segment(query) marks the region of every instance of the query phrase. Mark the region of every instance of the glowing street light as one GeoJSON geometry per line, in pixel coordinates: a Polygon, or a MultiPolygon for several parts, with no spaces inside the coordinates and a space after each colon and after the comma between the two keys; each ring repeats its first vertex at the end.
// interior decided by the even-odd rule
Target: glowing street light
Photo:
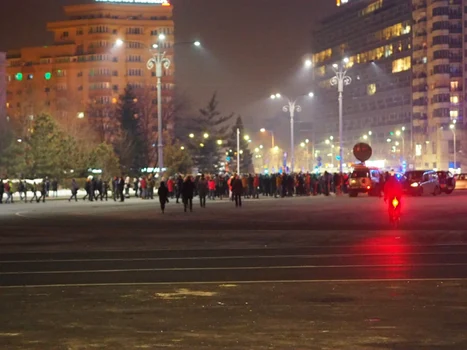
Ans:
{"type": "MultiPolygon", "coordinates": [[[[287,104],[283,106],[282,110],[285,112],[289,112],[290,118],[290,133],[291,165],[291,169],[292,173],[295,169],[294,167],[295,165],[295,155],[294,150],[295,146],[294,137],[294,120],[295,112],[301,112],[302,109],[300,105],[297,104],[299,98],[303,96],[313,97],[315,95],[311,92],[305,95],[301,95],[294,99],[291,99],[285,96],[287,100],[287,104]]],[[[280,98],[282,94],[276,93],[274,98],[280,98]]]]}
{"type": "Polygon", "coordinates": [[[190,133],[189,136],[190,138],[194,138],[194,134],[192,133],[190,133]]]}
{"type": "Polygon", "coordinates": [[[300,145],[303,149],[306,145],[305,142],[301,142],[300,145]]]}
{"type": "Polygon", "coordinates": [[[223,141],[221,140],[217,140],[217,144],[220,145],[222,145],[223,141]]]}
{"type": "Polygon", "coordinates": [[[351,77],[347,76],[347,70],[346,66],[350,59],[346,56],[343,60],[343,64],[334,64],[333,68],[335,76],[331,78],[330,82],[332,86],[337,86],[338,94],[339,120],[339,171],[342,175],[343,171],[343,96],[344,86],[350,85],[352,80],[351,77]]]}
{"type": "Polygon", "coordinates": [[[307,61],[306,59],[304,63],[305,67],[306,67],[308,68],[312,66],[312,64],[313,64],[311,59],[307,59],[307,61]]]}
{"type": "Polygon", "coordinates": [[[204,133],[203,136],[205,139],[209,138],[209,134],[208,133],[204,133]]]}
{"type": "Polygon", "coordinates": [[[250,139],[249,135],[244,135],[244,140],[246,141],[250,140],[250,139]]]}
{"type": "Polygon", "coordinates": [[[185,147],[183,146],[180,147],[181,150],[185,150],[185,147]]]}
{"type": "Polygon", "coordinates": [[[193,43],[196,47],[200,47],[201,45],[200,41],[196,41],[193,43]]]}
{"type": "Polygon", "coordinates": [[[123,45],[124,43],[124,41],[123,40],[119,38],[120,39],[117,39],[115,43],[117,47],[118,46],[119,47],[123,45]]]}

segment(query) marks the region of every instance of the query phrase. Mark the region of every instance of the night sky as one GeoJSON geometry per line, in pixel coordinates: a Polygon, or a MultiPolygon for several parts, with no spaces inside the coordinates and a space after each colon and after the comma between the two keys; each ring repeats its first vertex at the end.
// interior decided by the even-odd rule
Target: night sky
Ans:
{"type": "MultiPolygon", "coordinates": [[[[301,69],[302,56],[310,51],[310,37],[319,20],[331,13],[335,8],[335,0],[171,0],[175,7],[174,14],[177,41],[200,39],[205,47],[201,52],[187,47],[179,47],[177,54],[177,85],[188,97],[193,110],[205,104],[212,93],[217,90],[219,95],[220,109],[225,113],[233,112],[242,114],[249,128],[255,128],[263,124],[265,119],[275,118],[280,106],[271,104],[266,98],[275,90],[296,95],[310,89],[309,76],[301,69]]],[[[51,44],[51,37],[45,30],[46,22],[64,18],[61,6],[68,4],[83,3],[87,0],[2,0],[2,10],[0,14],[0,51],[25,46],[51,44]]]]}

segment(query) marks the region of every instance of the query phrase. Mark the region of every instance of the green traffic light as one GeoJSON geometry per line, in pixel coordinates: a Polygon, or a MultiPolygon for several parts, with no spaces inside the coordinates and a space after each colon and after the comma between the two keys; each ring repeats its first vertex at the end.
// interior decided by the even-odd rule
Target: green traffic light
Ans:
{"type": "Polygon", "coordinates": [[[46,72],[44,75],[44,76],[46,80],[50,80],[52,75],[50,72],[46,72]]]}
{"type": "Polygon", "coordinates": [[[23,80],[23,74],[21,73],[17,73],[15,76],[16,80],[21,81],[23,80]]]}

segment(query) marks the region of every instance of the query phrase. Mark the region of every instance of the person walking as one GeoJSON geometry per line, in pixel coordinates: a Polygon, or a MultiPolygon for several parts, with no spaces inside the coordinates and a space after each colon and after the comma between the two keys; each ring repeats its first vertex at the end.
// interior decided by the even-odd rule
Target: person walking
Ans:
{"type": "Polygon", "coordinates": [[[191,213],[192,211],[192,206],[193,195],[195,188],[193,180],[192,182],[192,178],[189,174],[183,183],[181,193],[184,206],[184,211],[186,212],[189,205],[190,211],[191,213]]]}
{"type": "Polygon", "coordinates": [[[76,202],[78,201],[77,196],[78,191],[79,187],[75,179],[72,179],[71,188],[71,192],[72,194],[70,198],[69,197],[69,202],[74,198],[76,202]]]}
{"type": "Polygon", "coordinates": [[[146,198],[147,200],[147,181],[145,176],[143,176],[140,181],[140,198],[145,200],[146,198]]]}
{"type": "Polygon", "coordinates": [[[158,193],[161,210],[162,214],[164,214],[166,205],[167,201],[168,203],[168,198],[169,192],[167,187],[166,186],[164,181],[161,181],[158,189],[158,193]]]}
{"type": "Polygon", "coordinates": [[[154,197],[155,179],[154,178],[151,174],[147,181],[148,191],[148,199],[154,200],[154,197]]]}
{"type": "Polygon", "coordinates": [[[244,187],[243,189],[242,179],[240,179],[236,174],[232,180],[231,186],[232,192],[235,202],[235,206],[237,207],[241,207],[242,205],[242,200],[241,198],[243,193],[244,187]]]}
{"type": "Polygon", "coordinates": [[[52,182],[51,184],[52,188],[53,197],[58,197],[58,180],[55,178],[52,182]]]}
{"type": "Polygon", "coordinates": [[[181,175],[178,175],[178,176],[177,180],[175,184],[176,200],[177,205],[179,202],[179,200],[182,194],[183,183],[183,179],[181,175]]]}
{"type": "Polygon", "coordinates": [[[204,174],[202,174],[201,177],[198,182],[197,187],[199,197],[200,201],[200,206],[203,208],[207,207],[206,206],[206,198],[208,191],[208,183],[206,179],[205,178],[204,174]]]}
{"type": "Polygon", "coordinates": [[[3,200],[4,188],[4,184],[3,179],[0,179],[0,204],[3,204],[3,200]]]}
{"type": "Polygon", "coordinates": [[[167,182],[167,186],[169,193],[169,197],[173,199],[174,197],[174,185],[175,185],[174,181],[172,177],[170,177],[167,182]]]}
{"type": "Polygon", "coordinates": [[[38,200],[37,193],[37,186],[36,182],[33,182],[32,189],[33,196],[32,197],[30,201],[31,204],[35,199],[37,201],[38,200]]]}
{"type": "MultiPolygon", "coordinates": [[[[47,175],[45,179],[46,180],[43,180],[45,187],[44,185],[45,189],[45,196],[48,197],[49,197],[49,195],[51,184],[49,179],[47,175]]],[[[41,197],[42,195],[42,189],[41,191],[41,197]]]]}
{"type": "Polygon", "coordinates": [[[119,178],[118,183],[118,191],[120,198],[120,202],[124,202],[125,200],[124,189],[125,191],[125,180],[122,175],[122,177],[119,178]]]}
{"type": "Polygon", "coordinates": [[[83,198],[83,200],[84,202],[87,198],[90,201],[94,200],[93,199],[93,195],[91,191],[92,189],[91,179],[92,178],[88,177],[85,184],[85,188],[86,194],[83,198]]]}
{"type": "Polygon", "coordinates": [[[216,192],[216,182],[214,178],[210,178],[208,182],[208,187],[209,193],[208,198],[211,200],[215,200],[216,192]]]}
{"type": "Polygon", "coordinates": [[[42,202],[45,203],[45,199],[47,195],[47,180],[48,182],[47,178],[45,181],[44,179],[40,185],[40,192],[41,196],[37,199],[37,203],[39,203],[41,200],[42,198],[42,202]]]}
{"type": "Polygon", "coordinates": [[[27,183],[20,180],[18,184],[18,189],[20,200],[21,201],[25,200],[24,201],[26,204],[27,200],[27,187],[26,189],[27,183]]]}
{"type": "Polygon", "coordinates": [[[6,196],[5,204],[9,203],[13,203],[12,194],[12,188],[10,182],[7,180],[4,184],[4,192],[6,196]]]}

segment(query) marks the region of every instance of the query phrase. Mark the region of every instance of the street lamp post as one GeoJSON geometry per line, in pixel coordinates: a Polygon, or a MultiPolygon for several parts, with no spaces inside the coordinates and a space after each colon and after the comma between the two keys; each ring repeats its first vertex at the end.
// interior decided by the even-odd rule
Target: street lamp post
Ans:
{"type": "Polygon", "coordinates": [[[396,131],[396,135],[400,137],[401,137],[402,145],[402,155],[401,157],[403,162],[405,159],[405,134],[404,136],[405,127],[402,127],[402,131],[398,130],[396,131]]]}
{"type": "MultiPolygon", "coordinates": [[[[160,34],[157,39],[157,43],[153,44],[150,50],[152,57],[147,62],[147,66],[148,70],[154,70],[157,80],[157,106],[158,128],[158,164],[160,173],[164,165],[163,158],[162,112],[162,86],[161,81],[164,69],[169,69],[171,65],[170,59],[166,56],[166,52],[161,50],[160,42],[164,41],[167,37],[163,34],[160,34]]],[[[181,44],[191,44],[197,47],[202,46],[198,40],[193,42],[182,42],[174,43],[173,46],[181,44]]],[[[121,46],[124,44],[124,40],[120,39],[116,39],[116,46],[121,46]]]]}
{"type": "MultiPolygon", "coordinates": [[[[295,171],[294,170],[295,161],[294,144],[295,144],[294,139],[294,120],[295,112],[301,112],[302,108],[297,103],[300,96],[295,99],[291,99],[285,96],[287,100],[287,104],[283,106],[282,110],[287,113],[289,111],[290,119],[290,129],[291,135],[290,139],[291,145],[290,144],[291,150],[291,172],[295,171]]],[[[278,93],[274,95],[271,95],[271,99],[282,98],[281,94],[278,93]]],[[[315,95],[311,92],[307,94],[309,97],[313,97],[315,95]]]]}
{"type": "Polygon", "coordinates": [[[240,130],[241,129],[237,128],[237,174],[240,175],[240,130]]]}
{"type": "Polygon", "coordinates": [[[334,64],[333,68],[335,76],[331,78],[330,82],[332,86],[337,86],[338,93],[339,115],[339,170],[342,175],[343,171],[343,94],[344,86],[351,84],[352,78],[346,75],[347,71],[346,67],[343,65],[349,63],[349,58],[344,58],[343,62],[344,64],[334,64]]]}
{"type": "Polygon", "coordinates": [[[450,130],[452,131],[453,135],[453,144],[454,160],[454,164],[453,168],[454,168],[456,172],[457,168],[457,161],[456,150],[457,152],[456,145],[456,129],[455,120],[453,120],[453,124],[450,124],[450,130]]]}
{"type": "MultiPolygon", "coordinates": [[[[171,64],[170,59],[165,56],[165,51],[160,51],[160,45],[154,44],[153,47],[156,50],[152,52],[152,57],[148,60],[147,65],[148,70],[154,70],[156,75],[157,81],[157,107],[158,129],[158,154],[159,172],[162,173],[163,165],[163,152],[162,117],[162,88],[161,79],[163,75],[163,68],[168,70],[171,64]]],[[[160,40],[164,40],[165,36],[161,34],[158,39],[160,40]]]]}

